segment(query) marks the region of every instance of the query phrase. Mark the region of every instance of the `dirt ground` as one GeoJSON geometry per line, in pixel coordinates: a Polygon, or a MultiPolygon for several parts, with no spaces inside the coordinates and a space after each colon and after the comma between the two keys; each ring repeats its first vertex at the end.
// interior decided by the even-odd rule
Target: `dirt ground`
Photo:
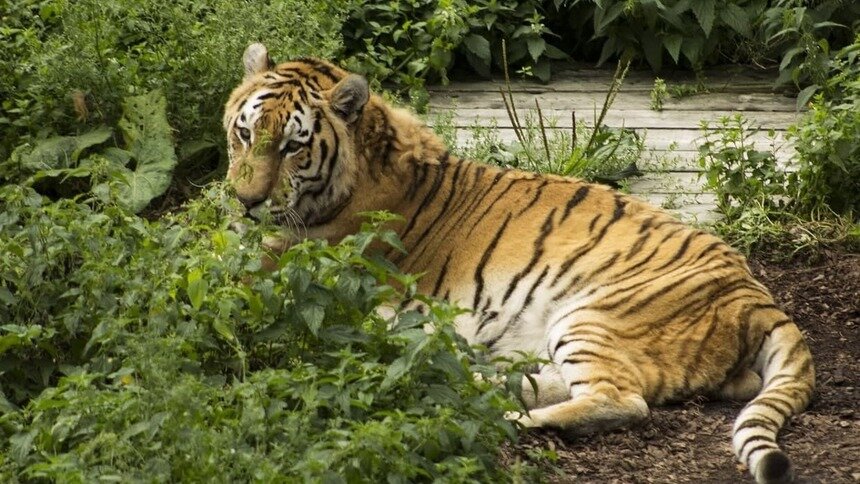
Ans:
{"type": "MultiPolygon", "coordinates": [[[[827,253],[820,262],[810,264],[804,261],[776,264],[753,259],[750,264],[757,277],[769,287],[777,300],[803,330],[813,352],[818,382],[816,395],[806,412],[793,418],[780,433],[780,444],[793,461],[799,483],[860,483],[860,254],[827,253]]],[[[570,441],[550,431],[538,431],[522,435],[517,445],[505,450],[505,460],[522,459],[540,467],[547,482],[614,482],[623,483],[684,482],[707,483],[753,482],[744,466],[735,462],[730,445],[731,426],[743,403],[693,401],[669,407],[653,408],[650,422],[641,427],[570,441]],[[552,451],[557,452],[557,459],[546,458],[552,451]]]]}

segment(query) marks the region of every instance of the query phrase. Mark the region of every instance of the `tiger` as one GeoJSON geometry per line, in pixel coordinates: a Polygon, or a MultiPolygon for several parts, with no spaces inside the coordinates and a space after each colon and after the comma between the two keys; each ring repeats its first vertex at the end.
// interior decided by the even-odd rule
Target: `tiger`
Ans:
{"type": "Polygon", "coordinates": [[[223,119],[229,160],[226,179],[251,218],[265,214],[286,227],[302,226],[269,244],[278,252],[306,237],[336,242],[359,230],[365,211],[389,211],[403,217],[394,227],[406,252],[392,259],[403,271],[422,274],[417,290],[468,309],[454,320],[456,331],[471,344],[481,345],[493,355],[535,354],[545,362],[521,385],[526,412],[509,416],[526,428],[553,428],[574,437],[635,425],[649,418],[650,407],[703,395],[710,398],[748,401],[732,426],[733,453],[759,483],[792,482],[795,470],[775,439],[787,419],[807,408],[816,383],[811,353],[798,326],[777,306],[768,290],[754,278],[744,256],[713,234],[684,224],[672,215],[633,196],[575,178],[525,172],[457,158],[425,123],[406,109],[395,107],[370,91],[367,79],[321,59],[302,58],[275,65],[264,45],[255,42],[243,52],[244,77],[228,98],[223,119]]]}

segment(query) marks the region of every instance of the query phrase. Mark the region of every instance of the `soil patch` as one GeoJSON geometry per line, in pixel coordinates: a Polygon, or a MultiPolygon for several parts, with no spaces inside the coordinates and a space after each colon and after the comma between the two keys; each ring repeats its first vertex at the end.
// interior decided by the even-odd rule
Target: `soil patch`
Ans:
{"type": "MultiPolygon", "coordinates": [[[[757,277],[770,288],[776,299],[804,332],[813,353],[818,383],[815,397],[806,412],[793,418],[781,431],[779,441],[794,463],[799,483],[860,483],[860,254],[827,253],[815,265],[804,262],[774,263],[753,259],[749,263],[757,277]]],[[[743,403],[691,401],[681,405],[653,408],[651,421],[641,427],[570,441],[551,431],[524,433],[517,445],[505,450],[505,460],[522,459],[539,466],[548,482],[642,482],[686,482],[705,483],[753,482],[744,465],[734,462],[730,439],[732,424],[743,403]]]]}

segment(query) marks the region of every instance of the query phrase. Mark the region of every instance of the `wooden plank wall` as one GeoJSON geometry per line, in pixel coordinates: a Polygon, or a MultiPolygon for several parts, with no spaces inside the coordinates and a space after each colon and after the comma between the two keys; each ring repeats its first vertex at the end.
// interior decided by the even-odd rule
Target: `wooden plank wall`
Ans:
{"type": "MultiPolygon", "coordinates": [[[[715,219],[714,198],[702,185],[697,162],[698,146],[702,141],[701,120],[713,121],[738,112],[763,129],[752,137],[757,149],[774,149],[779,161],[789,166],[794,147],[786,139],[786,129],[798,119],[795,99],[773,91],[775,73],[730,67],[705,72],[707,92],[679,99],[665,98],[662,111],[652,111],[650,94],[654,84],[654,75],[645,71],[630,71],[604,122],[607,126],[631,128],[644,137],[647,152],[642,164],[646,168],[656,165],[655,160],[662,161],[660,170],[646,170],[646,175],[630,184],[631,192],[676,212],[686,220],[704,222],[715,219]],[[777,136],[772,141],[766,134],[772,128],[777,136]]],[[[612,80],[612,70],[569,67],[556,72],[549,84],[514,79],[510,85],[518,112],[534,114],[535,100],[539,101],[544,117],[551,121],[550,131],[570,131],[572,123],[571,112],[575,110],[577,120],[591,125],[594,113],[600,109],[612,80]]],[[[453,82],[446,86],[430,86],[430,115],[453,111],[454,124],[458,129],[458,138],[464,143],[471,135],[469,128],[476,125],[496,125],[502,142],[511,143],[517,140],[498,89],[505,83],[500,79],[453,82]]],[[[695,85],[696,80],[688,74],[662,76],[670,86],[682,84],[695,85]]]]}

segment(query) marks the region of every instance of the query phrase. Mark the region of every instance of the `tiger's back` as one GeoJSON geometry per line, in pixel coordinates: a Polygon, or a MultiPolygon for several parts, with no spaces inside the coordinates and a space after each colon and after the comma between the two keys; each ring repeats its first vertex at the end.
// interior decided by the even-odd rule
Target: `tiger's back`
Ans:
{"type": "Polygon", "coordinates": [[[251,213],[265,203],[276,214],[284,213],[305,223],[308,235],[335,241],[356,230],[363,210],[389,210],[405,217],[398,230],[408,253],[394,258],[404,271],[424,274],[419,285],[422,292],[454,301],[473,310],[456,321],[458,333],[500,355],[528,351],[552,361],[535,374],[538,392],[525,385],[524,397],[533,410],[517,419],[525,426],[558,427],[577,434],[606,430],[648,418],[648,406],[699,394],[751,400],[734,425],[735,452],[761,482],[787,482],[792,476],[788,458],[777,448],[776,435],[786,418],[807,406],[815,382],[811,356],[796,325],[776,306],[767,290],[752,277],[743,257],[715,236],[689,227],[644,202],[580,180],[501,169],[452,157],[434,134],[409,113],[391,107],[368,92],[366,81],[320,61],[305,60],[272,67],[261,45],[245,51],[246,79],[228,101],[225,121],[231,152],[230,178],[251,213]],[[270,149],[254,148],[265,139],[270,149]]]}

